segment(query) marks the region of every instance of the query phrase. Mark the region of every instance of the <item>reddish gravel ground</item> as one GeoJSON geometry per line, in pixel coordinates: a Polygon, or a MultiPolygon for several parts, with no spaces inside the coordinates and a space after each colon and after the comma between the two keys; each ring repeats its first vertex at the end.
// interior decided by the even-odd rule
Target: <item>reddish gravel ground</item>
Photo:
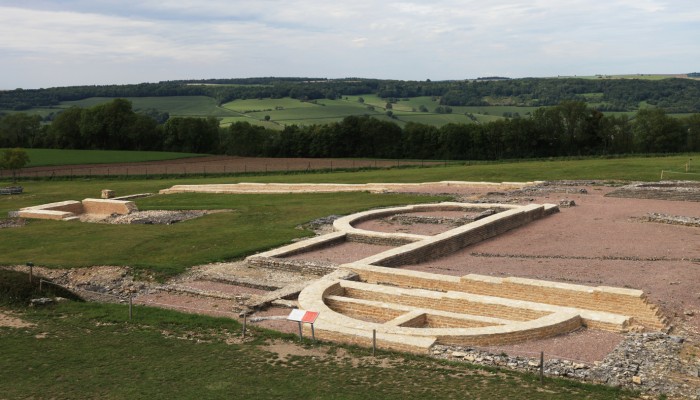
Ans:
{"type": "MultiPolygon", "coordinates": [[[[236,303],[230,300],[171,293],[161,292],[138,295],[134,300],[134,304],[138,304],[150,306],[177,310],[184,312],[201,314],[220,317],[238,318],[239,311],[236,303]]],[[[138,313],[136,308],[135,314],[137,317],[138,313]]]]}
{"type": "Polygon", "coordinates": [[[293,259],[330,262],[340,264],[359,260],[385,251],[393,247],[381,245],[350,242],[344,242],[340,244],[304,253],[294,255],[284,258],[293,259]]]}
{"type": "Polygon", "coordinates": [[[353,227],[364,230],[371,231],[391,233],[404,233],[426,235],[435,235],[454,228],[453,226],[441,224],[420,223],[408,224],[404,224],[397,222],[390,222],[382,220],[368,220],[357,224],[353,227]]]}
{"type": "MultiPolygon", "coordinates": [[[[596,286],[601,285],[641,289],[670,319],[675,331],[696,336],[700,329],[700,228],[647,222],[642,219],[651,212],[700,218],[700,208],[696,202],[630,199],[603,197],[614,188],[594,186],[574,188],[586,189],[588,194],[572,193],[571,188],[549,189],[540,194],[528,195],[536,203],[559,203],[561,199],[575,200],[576,207],[562,208],[560,212],[440,259],[402,268],[459,276],[472,273],[497,276],[515,276],[596,286]]],[[[503,351],[509,354],[533,356],[544,350],[546,358],[565,358],[589,363],[604,358],[623,338],[618,334],[584,329],[573,334],[519,344],[488,349],[497,353],[503,351]]],[[[322,253],[326,260],[360,260],[350,248],[343,245],[319,250],[299,257],[312,260],[322,253]]],[[[495,190],[481,187],[455,187],[463,198],[481,199],[495,190]]],[[[367,221],[357,227],[381,230],[380,221],[367,221]]],[[[443,188],[425,186],[410,192],[439,193],[443,188]]],[[[421,233],[421,224],[416,224],[411,233],[421,233]]]]}
{"type": "Polygon", "coordinates": [[[697,203],[673,201],[611,198],[603,196],[610,188],[588,188],[589,194],[552,195],[535,199],[535,202],[557,202],[562,198],[575,200],[577,207],[561,208],[561,212],[437,260],[409,266],[404,268],[453,275],[463,275],[471,273],[500,276],[515,276],[592,285],[605,285],[641,289],[648,295],[650,300],[661,307],[665,314],[695,330],[700,326],[700,228],[645,222],[639,219],[651,212],[698,217],[700,213],[697,203]]]}

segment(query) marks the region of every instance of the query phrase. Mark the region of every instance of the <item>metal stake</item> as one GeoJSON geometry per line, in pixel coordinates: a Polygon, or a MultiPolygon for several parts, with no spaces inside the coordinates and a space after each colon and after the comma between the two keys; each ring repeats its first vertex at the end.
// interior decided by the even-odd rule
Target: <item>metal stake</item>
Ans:
{"type": "Polygon", "coordinates": [[[247,314],[244,314],[243,324],[242,337],[244,338],[246,337],[247,321],[247,314]]]}
{"type": "Polygon", "coordinates": [[[543,351],[541,351],[540,356],[540,382],[543,386],[544,382],[544,360],[543,351]]]}
{"type": "Polygon", "coordinates": [[[302,324],[300,320],[298,323],[299,334],[299,338],[301,342],[303,340],[302,331],[302,324]]]}
{"type": "Polygon", "coordinates": [[[130,295],[129,298],[129,319],[130,321],[132,320],[133,310],[132,312],[133,306],[133,295],[130,295]]]}

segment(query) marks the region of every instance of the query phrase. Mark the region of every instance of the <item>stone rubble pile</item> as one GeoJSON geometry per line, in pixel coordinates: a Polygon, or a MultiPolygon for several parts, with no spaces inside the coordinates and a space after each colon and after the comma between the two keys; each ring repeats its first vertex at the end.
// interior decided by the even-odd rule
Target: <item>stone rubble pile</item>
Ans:
{"type": "Polygon", "coordinates": [[[687,226],[700,227],[700,218],[696,217],[670,215],[659,213],[649,213],[646,217],[647,221],[652,222],[664,223],[668,224],[681,225],[687,226]]]}
{"type": "Polygon", "coordinates": [[[207,214],[207,211],[199,210],[167,211],[163,210],[154,210],[150,211],[139,211],[124,215],[112,216],[106,219],[104,222],[115,224],[145,224],[168,225],[183,221],[200,217],[207,214]]]}
{"type": "MultiPolygon", "coordinates": [[[[677,396],[700,399],[700,358],[696,357],[684,358],[680,356],[684,338],[661,333],[630,333],[603,361],[592,364],[579,361],[553,358],[544,360],[544,372],[546,376],[563,377],[637,390],[648,394],[677,396]]],[[[457,361],[464,361],[479,365],[500,367],[536,373],[540,371],[540,356],[533,357],[510,356],[504,353],[495,354],[471,347],[435,345],[431,350],[432,357],[457,361]]]]}

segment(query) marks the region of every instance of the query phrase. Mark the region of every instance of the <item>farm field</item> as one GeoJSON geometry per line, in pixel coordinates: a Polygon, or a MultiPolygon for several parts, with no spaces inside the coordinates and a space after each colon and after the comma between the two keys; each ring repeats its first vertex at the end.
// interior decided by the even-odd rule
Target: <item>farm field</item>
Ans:
{"type": "MultiPolygon", "coordinates": [[[[527,117],[539,107],[524,107],[503,105],[483,106],[452,106],[452,113],[446,114],[435,113],[435,108],[439,106],[437,99],[428,96],[400,99],[392,105],[393,118],[386,116],[387,100],[369,94],[364,96],[344,96],[337,100],[320,99],[313,102],[306,102],[290,98],[234,100],[219,106],[214,98],[203,96],[131,97],[125,98],[132,102],[134,110],[156,110],[169,113],[172,117],[213,117],[220,118],[220,123],[224,128],[235,122],[243,121],[268,128],[280,130],[289,125],[302,125],[325,124],[341,121],[345,117],[353,115],[368,115],[384,120],[393,122],[403,127],[407,122],[415,122],[439,127],[449,123],[486,123],[503,119],[507,117],[527,117]],[[426,106],[427,112],[420,112],[420,106],[426,106]],[[362,103],[358,101],[360,97],[364,99],[362,103]]],[[[43,117],[58,113],[71,106],[89,107],[110,101],[115,98],[103,97],[94,97],[75,101],[66,101],[55,107],[33,108],[22,112],[43,117]]],[[[595,106],[600,97],[598,93],[589,93],[590,105],[595,106]]],[[[605,115],[621,115],[634,116],[634,111],[620,112],[606,112],[605,115]]],[[[668,114],[675,117],[686,117],[692,114],[668,114]]],[[[491,99],[496,104],[509,99],[491,99]]],[[[9,114],[16,111],[3,110],[9,114]]]]}
{"type": "MultiPolygon", "coordinates": [[[[181,175],[233,174],[244,175],[225,179],[237,182],[242,180],[266,182],[280,181],[317,183],[322,182],[353,183],[380,182],[421,182],[446,180],[489,181],[493,182],[574,179],[596,179],[654,181],[660,179],[662,169],[666,179],[700,180],[700,169],[695,162],[688,160],[700,158],[699,154],[676,155],[672,156],[530,160],[489,162],[477,162],[426,160],[324,159],[278,158],[263,158],[212,156],[140,163],[67,165],[71,161],[70,151],[50,150],[58,160],[56,166],[25,168],[19,172],[19,177],[66,176],[89,178],[105,175],[115,176],[152,175],[162,177],[166,175],[181,175]],[[373,170],[336,173],[329,173],[336,169],[354,169],[371,168],[373,170]],[[406,167],[431,167],[435,168],[406,168],[377,170],[373,168],[406,167]],[[267,175],[275,171],[279,173],[292,173],[292,175],[267,175]],[[687,174],[685,168],[688,162],[692,163],[687,174]],[[308,174],[315,171],[325,172],[308,174]]],[[[0,170],[0,182],[10,176],[9,172],[0,170]]],[[[32,158],[32,163],[42,162],[37,158],[32,158]]],[[[115,152],[115,157],[119,157],[120,152],[115,152]]]]}
{"type": "Polygon", "coordinates": [[[205,155],[190,153],[163,152],[147,151],[122,151],[100,150],[69,150],[47,149],[25,149],[30,159],[29,167],[93,164],[125,163],[171,160],[186,158],[202,157],[205,155]]]}

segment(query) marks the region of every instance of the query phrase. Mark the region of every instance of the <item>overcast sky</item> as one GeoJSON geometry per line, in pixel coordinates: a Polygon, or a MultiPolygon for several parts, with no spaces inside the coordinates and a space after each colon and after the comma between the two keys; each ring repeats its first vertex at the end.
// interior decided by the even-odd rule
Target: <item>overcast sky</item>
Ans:
{"type": "Polygon", "coordinates": [[[0,89],[51,87],[71,85],[154,82],[163,80],[273,76],[325,77],[330,78],[355,77],[424,80],[463,79],[497,75],[510,77],[645,73],[684,73],[700,71],[700,1],[621,0],[593,1],[549,0],[505,1],[498,0],[344,1],[322,0],[170,0],[0,0],[0,89]]]}

